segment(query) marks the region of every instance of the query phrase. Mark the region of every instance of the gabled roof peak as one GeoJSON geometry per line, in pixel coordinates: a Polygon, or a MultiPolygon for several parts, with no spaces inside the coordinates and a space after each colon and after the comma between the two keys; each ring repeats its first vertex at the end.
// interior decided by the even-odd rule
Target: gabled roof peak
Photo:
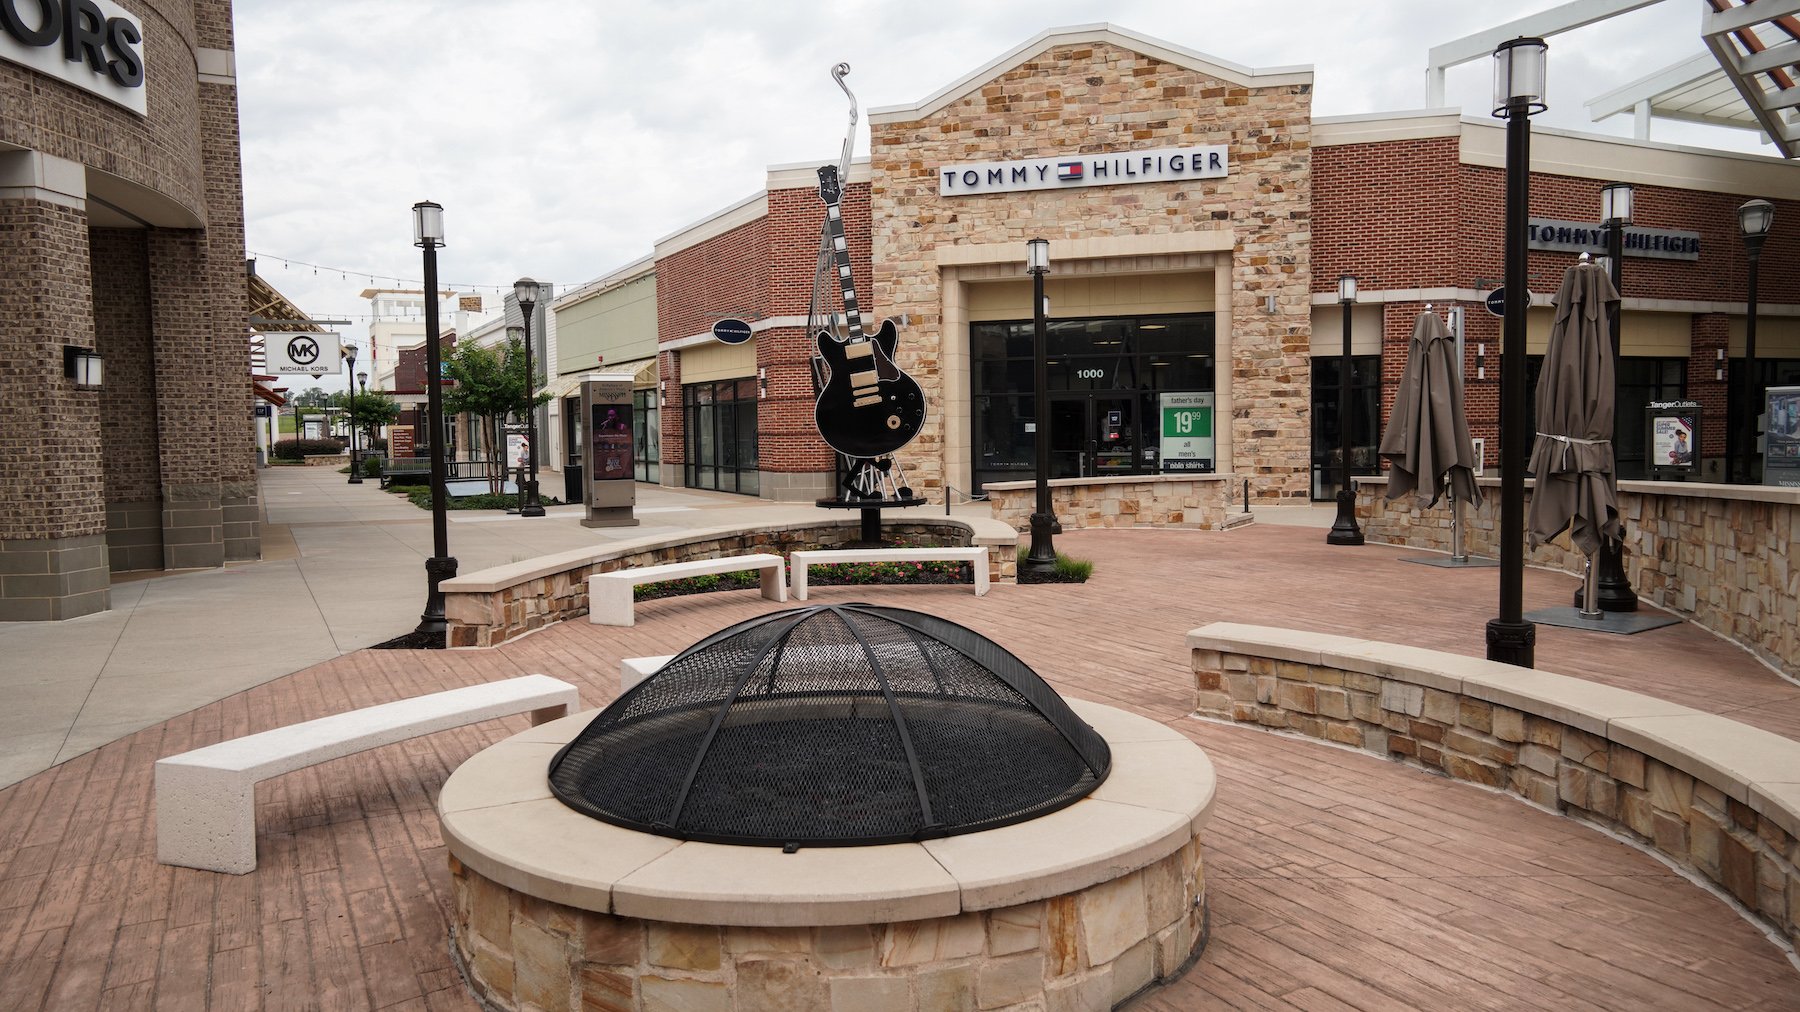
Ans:
{"type": "Polygon", "coordinates": [[[1312,83],[1314,71],[1310,65],[1252,69],[1107,23],[1050,28],[914,105],[889,106],[870,109],[869,123],[904,122],[923,118],[962,98],[1056,45],[1109,44],[1245,87],[1264,87],[1312,83]]]}

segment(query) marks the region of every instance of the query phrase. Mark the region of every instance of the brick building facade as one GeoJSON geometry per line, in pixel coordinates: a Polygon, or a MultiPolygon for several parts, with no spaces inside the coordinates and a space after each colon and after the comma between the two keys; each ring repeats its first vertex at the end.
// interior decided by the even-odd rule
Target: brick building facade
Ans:
{"type": "MultiPolygon", "coordinates": [[[[1203,397],[1218,421],[1203,468],[1247,478],[1252,502],[1304,501],[1334,492],[1342,322],[1335,286],[1342,272],[1359,277],[1360,299],[1351,312],[1357,393],[1367,404],[1351,411],[1355,466],[1373,469],[1381,421],[1391,408],[1418,313],[1463,311],[1469,417],[1491,467],[1498,462],[1499,323],[1481,304],[1502,276],[1503,129],[1498,120],[1440,112],[1314,119],[1310,68],[1253,70],[1103,25],[1047,32],[915,105],[871,110],[871,156],[852,165],[842,212],[865,321],[901,320],[897,363],[926,390],[929,417],[919,437],[899,454],[914,487],[934,500],[1008,476],[1028,477],[1037,414],[1017,340],[1032,316],[1025,241],[1050,240],[1052,473],[1086,476],[1177,471],[1162,424],[1170,405],[1203,397]],[[1140,156],[1217,151],[1221,172],[1158,175],[1140,156]],[[990,187],[1041,165],[1048,185],[990,187]],[[1104,168],[1118,185],[1083,185],[1077,161],[1092,179],[1104,168]]],[[[1778,224],[1763,250],[1757,353],[1768,383],[1800,380],[1800,166],[1780,159],[1539,130],[1533,152],[1532,217],[1598,224],[1601,185],[1618,180],[1636,185],[1635,226],[1697,237],[1698,255],[1686,260],[1625,256],[1622,402],[1690,397],[1703,403],[1703,476],[1723,474],[1733,382],[1741,385],[1746,261],[1734,209],[1752,196],[1773,200],[1778,224]]],[[[722,410],[695,408],[696,391],[719,398],[734,379],[756,396],[751,458],[732,462],[758,475],[734,490],[800,500],[830,493],[833,458],[813,423],[812,339],[803,333],[824,211],[813,165],[772,167],[763,192],[656,243],[654,265],[664,485],[721,486],[695,477],[725,431],[685,432],[698,419],[716,428],[722,410]],[[712,340],[711,323],[732,316],[752,322],[754,341],[733,349],[712,340]]],[[[1547,303],[1576,252],[1534,250],[1529,354],[1541,354],[1552,315],[1547,303]]],[[[1641,433],[1621,433],[1623,466],[1644,467],[1641,433]]]]}
{"type": "Polygon", "coordinates": [[[0,620],[66,619],[108,608],[110,573],[128,570],[212,567],[260,556],[251,401],[238,123],[230,0],[124,0],[103,6],[107,16],[132,26],[101,54],[111,62],[71,61],[61,77],[29,65],[34,50],[64,51],[40,32],[0,32],[0,275],[0,445],[0,620]],[[97,350],[105,365],[100,388],[79,387],[64,372],[65,348],[97,350]]]}

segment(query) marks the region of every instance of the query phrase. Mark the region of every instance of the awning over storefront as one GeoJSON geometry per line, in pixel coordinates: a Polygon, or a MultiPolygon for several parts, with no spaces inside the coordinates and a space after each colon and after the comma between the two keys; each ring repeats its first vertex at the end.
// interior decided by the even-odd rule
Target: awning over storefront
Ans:
{"type": "Polygon", "coordinates": [[[658,363],[655,357],[606,367],[597,368],[550,378],[540,388],[540,392],[549,393],[554,401],[575,395],[584,379],[597,374],[616,375],[629,372],[633,374],[633,389],[656,388],[659,377],[658,363]]]}

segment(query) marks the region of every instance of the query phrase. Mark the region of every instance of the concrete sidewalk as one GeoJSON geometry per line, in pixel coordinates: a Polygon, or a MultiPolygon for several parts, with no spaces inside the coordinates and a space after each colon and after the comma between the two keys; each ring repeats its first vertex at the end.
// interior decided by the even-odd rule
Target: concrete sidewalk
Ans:
{"type": "MultiPolygon", "coordinates": [[[[408,632],[416,626],[427,596],[423,562],[432,549],[431,515],[370,481],[352,486],[333,468],[270,467],[259,473],[264,510],[263,561],[198,571],[128,575],[113,582],[111,611],[58,623],[0,623],[0,741],[0,787],[148,726],[259,684],[408,632]]],[[[450,512],[449,546],[463,573],[588,545],[729,524],[773,523],[817,519],[823,512],[808,503],[777,504],[742,496],[638,484],[637,528],[588,529],[580,526],[581,506],[550,507],[545,518],[521,518],[498,511],[450,512]]],[[[957,513],[989,516],[986,502],[957,507],[957,513]]],[[[914,510],[941,514],[942,504],[914,510]]]]}

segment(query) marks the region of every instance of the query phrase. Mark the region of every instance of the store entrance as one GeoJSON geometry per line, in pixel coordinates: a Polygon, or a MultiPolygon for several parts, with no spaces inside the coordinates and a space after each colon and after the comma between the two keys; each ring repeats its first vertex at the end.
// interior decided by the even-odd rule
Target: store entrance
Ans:
{"type": "MultiPolygon", "coordinates": [[[[1140,399],[1136,394],[1056,393],[1050,399],[1050,478],[1073,478],[1133,473],[1145,469],[1138,466],[1141,425],[1140,399]]],[[[1153,468],[1154,460],[1146,460],[1146,468],[1153,468]]]]}

